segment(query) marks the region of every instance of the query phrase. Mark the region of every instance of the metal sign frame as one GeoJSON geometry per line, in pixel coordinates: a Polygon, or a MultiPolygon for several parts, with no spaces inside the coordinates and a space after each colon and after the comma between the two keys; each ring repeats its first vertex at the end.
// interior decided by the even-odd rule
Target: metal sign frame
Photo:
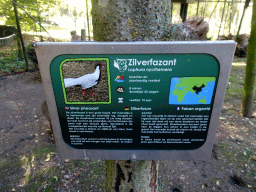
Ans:
{"type": "Polygon", "coordinates": [[[186,41],[178,42],[172,41],[174,42],[82,42],[60,43],[51,43],[47,42],[43,43],[40,42],[36,44],[36,52],[39,63],[40,70],[45,91],[49,110],[57,147],[60,158],[79,159],[90,159],[113,160],[129,160],[129,159],[144,160],[209,160],[211,157],[212,150],[217,129],[222,106],[223,104],[226,88],[236,45],[235,41],[186,41]],[[219,80],[218,78],[216,93],[214,98],[212,112],[206,141],[200,148],[192,150],[131,150],[127,149],[123,150],[107,149],[108,150],[82,149],[75,149],[66,144],[62,137],[61,129],[58,114],[50,72],[50,65],[54,58],[61,55],[70,54],[91,54],[89,55],[98,54],[181,54],[185,53],[195,54],[199,53],[210,54],[216,58],[220,65],[219,80]]]}

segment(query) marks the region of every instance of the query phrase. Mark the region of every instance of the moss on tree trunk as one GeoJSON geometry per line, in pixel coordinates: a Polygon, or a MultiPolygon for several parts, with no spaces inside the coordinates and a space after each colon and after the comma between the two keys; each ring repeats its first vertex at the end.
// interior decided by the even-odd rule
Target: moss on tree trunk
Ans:
{"type": "Polygon", "coordinates": [[[149,0],[145,1],[135,0],[92,0],[92,16],[94,40],[99,41],[151,41],[160,40],[169,34],[170,34],[171,20],[171,1],[167,0],[149,0]]]}

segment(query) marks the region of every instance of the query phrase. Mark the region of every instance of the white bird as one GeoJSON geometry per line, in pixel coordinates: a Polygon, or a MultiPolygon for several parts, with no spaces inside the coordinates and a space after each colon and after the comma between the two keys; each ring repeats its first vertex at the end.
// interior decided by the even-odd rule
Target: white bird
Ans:
{"type": "MultiPolygon", "coordinates": [[[[64,81],[65,88],[73,86],[81,86],[82,89],[84,89],[84,96],[86,96],[85,92],[87,88],[91,88],[97,84],[99,84],[98,83],[100,79],[101,74],[100,70],[103,65],[102,64],[98,64],[94,67],[96,68],[93,74],[87,74],[77,78],[65,78],[64,81]]],[[[92,89],[90,89],[90,90],[93,96],[92,89]]]]}

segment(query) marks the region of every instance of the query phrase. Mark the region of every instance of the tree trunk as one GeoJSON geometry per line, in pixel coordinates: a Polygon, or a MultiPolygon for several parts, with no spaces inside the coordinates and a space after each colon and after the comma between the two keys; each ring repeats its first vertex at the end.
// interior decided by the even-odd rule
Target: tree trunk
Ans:
{"type": "MultiPolygon", "coordinates": [[[[171,0],[149,0],[145,1],[139,0],[92,0],[92,16],[94,40],[97,41],[154,41],[166,39],[171,33],[171,0]]],[[[110,160],[105,161],[106,167],[106,182],[105,187],[107,192],[115,192],[119,191],[132,192],[149,192],[156,192],[158,188],[157,178],[158,174],[158,162],[154,161],[133,161],[110,160]]]]}
{"type": "Polygon", "coordinates": [[[158,184],[157,180],[158,176],[158,162],[154,161],[132,161],[128,160],[128,161],[109,160],[105,161],[106,169],[106,182],[105,186],[106,192],[139,192],[143,191],[148,192],[156,192],[158,189],[158,184]]]}
{"type": "MultiPolygon", "coordinates": [[[[218,39],[220,34],[221,29],[224,16],[225,11],[226,3],[227,0],[225,0],[222,14],[221,21],[218,33],[218,39]]],[[[224,27],[225,29],[225,24],[224,27]]]]}
{"type": "Polygon", "coordinates": [[[92,13],[94,40],[99,41],[151,41],[160,40],[170,33],[171,21],[171,0],[156,0],[158,1],[150,0],[145,1],[139,0],[108,0],[92,0],[92,13]]]}
{"type": "Polygon", "coordinates": [[[256,18],[256,0],[254,0],[253,3],[253,11],[251,23],[251,32],[248,47],[248,54],[247,58],[246,71],[244,87],[244,92],[242,106],[242,111],[243,115],[249,118],[251,118],[253,114],[253,104],[255,96],[256,67],[256,18]]]}
{"type": "Polygon", "coordinates": [[[237,32],[236,37],[236,41],[239,35],[242,24],[246,9],[249,5],[250,0],[246,0],[246,2],[245,2],[243,11],[240,21],[237,32]]]}

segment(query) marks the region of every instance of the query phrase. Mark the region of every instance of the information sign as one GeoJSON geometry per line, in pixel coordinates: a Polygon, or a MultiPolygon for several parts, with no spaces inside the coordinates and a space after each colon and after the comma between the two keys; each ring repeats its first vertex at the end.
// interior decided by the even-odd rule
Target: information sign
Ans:
{"type": "Polygon", "coordinates": [[[41,72],[54,129],[54,133],[60,154],[63,158],[116,159],[126,159],[135,158],[139,160],[162,159],[202,159],[206,160],[210,158],[226,87],[236,43],[232,41],[214,42],[202,41],[204,42],[161,42],[103,43],[96,42],[72,43],[37,43],[37,53],[41,72]]]}

